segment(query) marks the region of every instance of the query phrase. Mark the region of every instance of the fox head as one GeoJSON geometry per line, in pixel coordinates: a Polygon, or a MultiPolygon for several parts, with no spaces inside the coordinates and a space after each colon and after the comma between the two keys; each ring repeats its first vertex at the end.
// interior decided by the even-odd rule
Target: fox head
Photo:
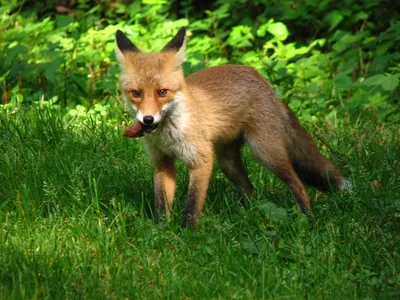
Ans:
{"type": "Polygon", "coordinates": [[[155,129],[173,103],[182,99],[182,92],[185,88],[184,77],[182,66],[185,56],[186,27],[182,27],[178,32],[160,52],[156,53],[143,53],[130,41],[122,31],[118,30],[116,33],[116,55],[121,67],[120,86],[124,98],[127,100],[128,106],[136,111],[136,118],[144,125],[145,131],[150,132],[155,129]]]}

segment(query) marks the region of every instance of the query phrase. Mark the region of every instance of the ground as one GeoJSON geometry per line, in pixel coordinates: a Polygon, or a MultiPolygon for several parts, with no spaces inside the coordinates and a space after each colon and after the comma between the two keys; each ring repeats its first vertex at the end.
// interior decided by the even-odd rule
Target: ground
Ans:
{"type": "Polygon", "coordinates": [[[314,218],[312,223],[299,213],[294,200],[285,186],[251,157],[248,149],[244,149],[245,160],[257,192],[248,211],[239,206],[239,193],[215,168],[208,193],[206,208],[199,230],[195,232],[179,227],[187,189],[187,170],[179,163],[178,190],[173,219],[169,224],[155,224],[152,217],[152,170],[139,139],[122,137],[123,127],[96,122],[90,119],[66,122],[57,110],[21,109],[14,113],[0,111],[0,294],[11,298],[190,298],[195,299],[232,298],[394,298],[399,296],[400,282],[399,232],[400,228],[400,132],[398,127],[386,127],[373,122],[353,124],[341,123],[334,128],[327,126],[319,130],[317,141],[323,152],[333,160],[353,182],[354,188],[351,192],[330,191],[327,195],[308,188],[313,207],[314,218]],[[328,148],[320,139],[330,143],[328,148]]]}

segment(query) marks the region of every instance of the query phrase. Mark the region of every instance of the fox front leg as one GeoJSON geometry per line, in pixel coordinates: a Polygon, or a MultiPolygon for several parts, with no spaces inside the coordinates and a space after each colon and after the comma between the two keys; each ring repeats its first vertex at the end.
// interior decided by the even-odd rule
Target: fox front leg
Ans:
{"type": "Polygon", "coordinates": [[[213,160],[212,151],[206,155],[202,156],[204,158],[199,163],[195,165],[190,167],[190,171],[189,188],[188,197],[186,206],[184,210],[183,221],[182,226],[185,227],[193,226],[195,230],[198,226],[199,222],[199,218],[203,211],[208,187],[210,178],[212,172],[213,160]]]}
{"type": "Polygon", "coordinates": [[[169,220],[171,216],[171,211],[173,203],[176,186],[174,159],[169,157],[164,157],[158,161],[155,167],[154,185],[155,203],[155,213],[156,221],[160,222],[166,214],[167,220],[169,220]]]}

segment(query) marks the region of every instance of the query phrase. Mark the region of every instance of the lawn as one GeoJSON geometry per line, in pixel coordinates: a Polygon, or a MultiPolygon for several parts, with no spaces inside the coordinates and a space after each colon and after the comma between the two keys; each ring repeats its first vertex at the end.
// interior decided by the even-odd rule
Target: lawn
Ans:
{"type": "Polygon", "coordinates": [[[239,205],[240,195],[215,167],[208,194],[205,214],[197,231],[182,229],[179,224],[187,190],[188,173],[182,164],[178,165],[178,189],[173,219],[169,224],[156,224],[153,220],[152,169],[148,161],[140,139],[129,139],[122,136],[124,126],[85,118],[66,120],[58,109],[39,109],[32,106],[14,111],[0,109],[0,299],[88,298],[139,299],[293,298],[343,299],[348,298],[398,298],[400,288],[400,128],[375,122],[341,123],[335,127],[310,128],[323,152],[333,160],[353,182],[353,191],[343,193],[331,191],[327,195],[308,188],[314,211],[313,224],[299,213],[295,203],[286,186],[254,160],[248,150],[244,149],[245,160],[257,192],[250,208],[246,211],[239,205]]]}

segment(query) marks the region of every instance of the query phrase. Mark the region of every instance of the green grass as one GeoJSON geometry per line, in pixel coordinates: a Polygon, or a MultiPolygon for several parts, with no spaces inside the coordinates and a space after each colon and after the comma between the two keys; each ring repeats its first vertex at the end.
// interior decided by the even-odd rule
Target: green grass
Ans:
{"type": "Polygon", "coordinates": [[[329,151],[322,147],[355,183],[352,193],[331,192],[325,195],[308,188],[314,211],[314,223],[312,227],[298,211],[293,199],[284,185],[252,159],[246,148],[245,155],[251,178],[257,189],[257,194],[250,209],[246,211],[239,206],[237,190],[215,169],[210,186],[205,213],[198,231],[194,232],[180,228],[180,212],[184,207],[188,171],[179,164],[178,189],[174,217],[169,224],[156,225],[152,219],[153,194],[152,187],[152,171],[142,147],[141,141],[122,137],[123,128],[110,125],[102,125],[90,120],[65,122],[61,113],[29,108],[13,113],[0,111],[0,299],[39,298],[100,298],[131,299],[154,298],[187,298],[198,299],[221,298],[397,298],[400,290],[400,132],[398,127],[385,127],[376,123],[348,124],[331,130],[327,128],[318,133],[348,160],[346,165],[329,151]]]}

